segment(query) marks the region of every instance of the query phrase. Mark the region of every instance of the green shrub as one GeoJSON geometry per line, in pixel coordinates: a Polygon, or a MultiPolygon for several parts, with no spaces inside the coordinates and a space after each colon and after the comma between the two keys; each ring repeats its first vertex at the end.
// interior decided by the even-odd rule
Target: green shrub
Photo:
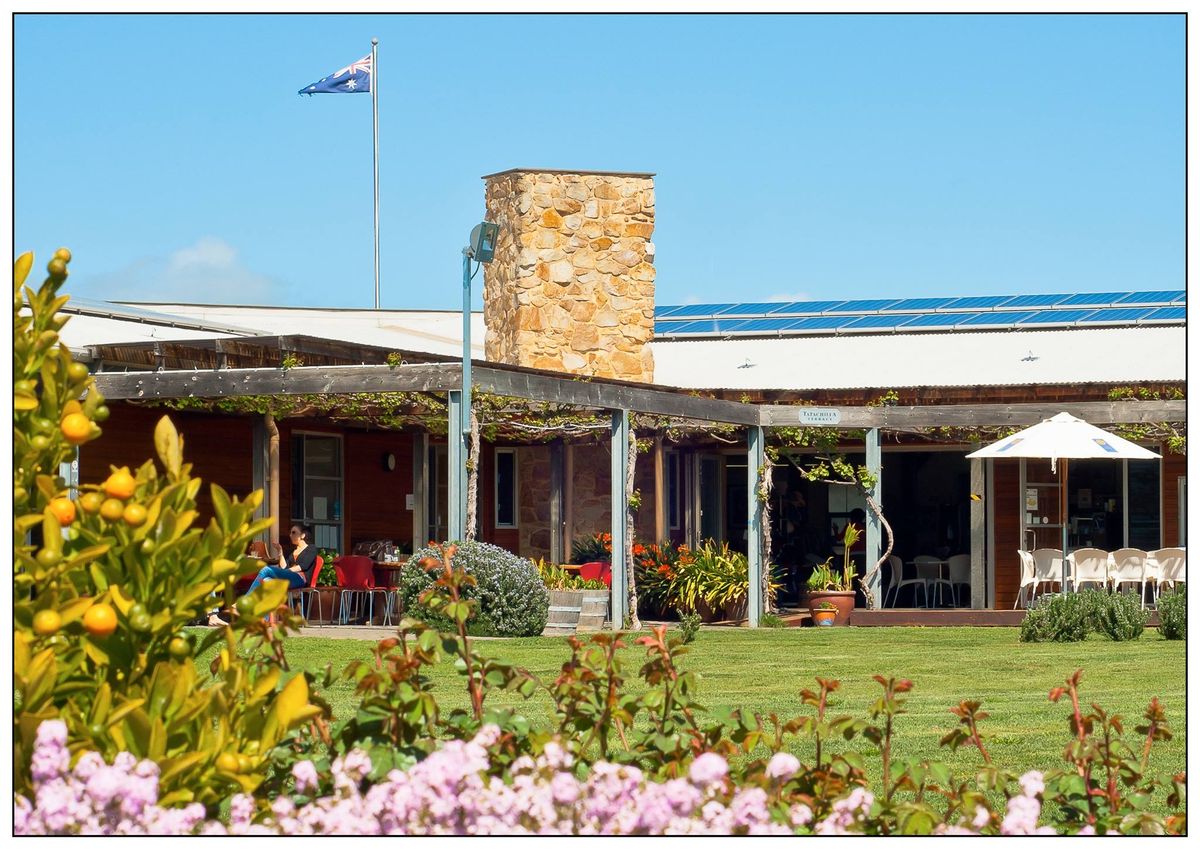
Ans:
{"type": "Polygon", "coordinates": [[[1131,592],[1107,594],[1102,605],[1092,611],[1093,629],[1114,641],[1124,641],[1136,639],[1143,633],[1149,614],[1143,607],[1138,596],[1131,592]]]}
{"type": "Polygon", "coordinates": [[[1186,585],[1181,585],[1176,589],[1160,596],[1158,602],[1159,632],[1163,638],[1170,640],[1177,640],[1186,639],[1186,620],[1187,612],[1186,585]]]}
{"type": "Polygon", "coordinates": [[[760,627],[777,629],[786,627],[785,623],[778,615],[771,613],[766,613],[761,616],[759,621],[760,627]]]}
{"type": "Polygon", "coordinates": [[[1085,593],[1056,594],[1043,596],[1028,611],[1020,626],[1020,641],[1025,642],[1072,642],[1084,640],[1092,627],[1092,612],[1097,603],[1085,593]]]}
{"type": "Polygon", "coordinates": [[[691,643],[694,639],[699,630],[702,621],[700,615],[695,613],[686,613],[681,615],[680,624],[680,628],[682,640],[684,644],[691,643]]]}
{"type": "MultiPolygon", "coordinates": [[[[483,636],[534,636],[542,633],[548,618],[549,594],[534,564],[500,547],[476,541],[458,543],[452,559],[454,566],[473,576],[477,583],[464,588],[463,597],[478,600],[479,608],[467,626],[470,632],[483,636]]],[[[430,574],[421,561],[429,558],[438,559],[438,552],[432,548],[423,548],[413,554],[400,573],[399,589],[406,614],[421,619],[431,626],[444,631],[455,630],[449,618],[418,603],[419,595],[436,581],[438,564],[430,574]]]]}

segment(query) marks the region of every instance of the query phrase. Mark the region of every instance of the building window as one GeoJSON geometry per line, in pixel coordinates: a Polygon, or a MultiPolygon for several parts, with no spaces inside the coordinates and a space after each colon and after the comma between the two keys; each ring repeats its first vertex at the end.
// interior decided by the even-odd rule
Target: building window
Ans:
{"type": "Polygon", "coordinates": [[[313,537],[309,542],[318,548],[342,549],[343,475],[341,436],[327,434],[293,433],[291,438],[293,469],[291,522],[303,522],[313,529],[313,537]]]}
{"type": "Polygon", "coordinates": [[[517,528],[517,506],[518,500],[517,477],[517,462],[516,449],[495,449],[495,528],[517,528]]]}
{"type": "Polygon", "coordinates": [[[666,466],[666,482],[668,509],[668,525],[671,530],[679,530],[682,526],[681,506],[683,489],[682,484],[682,466],[679,452],[667,452],[665,456],[666,466]]]}

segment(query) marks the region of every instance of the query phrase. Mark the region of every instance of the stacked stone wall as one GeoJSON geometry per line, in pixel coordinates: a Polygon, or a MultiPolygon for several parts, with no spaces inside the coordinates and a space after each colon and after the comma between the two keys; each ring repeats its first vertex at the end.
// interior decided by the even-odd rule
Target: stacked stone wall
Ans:
{"type": "Polygon", "coordinates": [[[486,216],[499,226],[495,257],[484,271],[485,350],[488,361],[577,374],[653,382],[653,359],[647,343],[653,338],[654,300],[654,183],[650,176],[514,171],[486,177],[486,216]]]}

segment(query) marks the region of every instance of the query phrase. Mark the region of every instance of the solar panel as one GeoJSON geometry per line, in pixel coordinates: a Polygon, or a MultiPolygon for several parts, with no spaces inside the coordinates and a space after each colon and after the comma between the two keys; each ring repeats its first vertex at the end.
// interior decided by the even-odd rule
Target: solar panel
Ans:
{"type": "Polygon", "coordinates": [[[712,319],[706,320],[697,320],[685,322],[676,322],[670,323],[672,326],[665,330],[660,332],[656,323],[656,334],[664,333],[669,334],[704,333],[716,333],[718,323],[712,319]]]}
{"type": "Polygon", "coordinates": [[[671,314],[672,319],[678,318],[704,316],[712,316],[727,308],[735,306],[737,304],[695,304],[693,305],[686,305],[675,308],[671,314]]]}
{"type": "Polygon", "coordinates": [[[769,310],[767,314],[778,315],[818,314],[844,303],[844,300],[828,300],[824,301],[800,301],[776,304],[774,309],[769,310]]]}
{"type": "Polygon", "coordinates": [[[1022,325],[1072,323],[1089,314],[1093,310],[1085,309],[1047,309],[1036,313],[1028,318],[1024,319],[1018,322],[1022,325]]]}
{"type": "Polygon", "coordinates": [[[976,310],[994,308],[1010,300],[1014,296],[973,296],[956,298],[942,308],[952,310],[971,309],[976,310]]]}
{"type": "Polygon", "coordinates": [[[889,328],[893,328],[906,321],[917,318],[919,314],[900,314],[891,313],[878,315],[869,315],[858,318],[850,324],[846,325],[844,329],[889,328]]]}
{"type": "Polygon", "coordinates": [[[733,305],[719,310],[715,310],[713,314],[719,315],[723,318],[735,316],[758,315],[768,314],[772,308],[779,306],[779,302],[760,302],[758,303],[746,303],[733,305]]]}
{"type": "Polygon", "coordinates": [[[655,318],[658,319],[665,318],[672,315],[677,311],[684,308],[683,305],[670,305],[666,306],[660,306],[655,308],[655,318]]]}
{"type": "Polygon", "coordinates": [[[1110,293],[1091,293],[1077,294],[1070,297],[1058,304],[1059,307],[1094,305],[1105,305],[1113,303],[1115,299],[1121,297],[1122,293],[1110,293]]]}
{"type": "Polygon", "coordinates": [[[1146,316],[1154,310],[1147,308],[1112,308],[1095,310],[1087,316],[1081,319],[1081,323],[1122,322],[1129,321],[1135,321],[1146,316]]]}
{"type": "Polygon", "coordinates": [[[902,325],[903,329],[923,327],[951,327],[981,314],[978,313],[930,313],[921,315],[914,319],[906,322],[902,325]]]}
{"type": "Polygon", "coordinates": [[[917,310],[937,310],[956,299],[952,297],[938,297],[934,298],[913,298],[901,300],[886,307],[881,311],[907,312],[917,310]]]}
{"type": "Polygon", "coordinates": [[[856,316],[814,316],[806,318],[795,319],[783,329],[794,330],[837,329],[856,320],[856,316]]]}
{"type": "Polygon", "coordinates": [[[1186,296],[1185,290],[1161,290],[1157,291],[1141,291],[1131,293],[1113,302],[1123,306],[1132,305],[1162,305],[1169,304],[1179,301],[1183,301],[1186,296]]]}
{"type": "Polygon", "coordinates": [[[962,322],[961,326],[1008,325],[1013,324],[1037,314],[1033,311],[1019,312],[998,312],[982,313],[962,322]]]}
{"type": "Polygon", "coordinates": [[[896,299],[872,299],[870,300],[855,300],[847,301],[835,307],[831,307],[827,312],[840,313],[856,313],[877,311],[896,302],[896,299]]]}
{"type": "Polygon", "coordinates": [[[723,320],[719,322],[721,332],[751,332],[780,330],[797,319],[789,317],[780,318],[754,319],[735,321],[723,320]]]}
{"type": "Polygon", "coordinates": [[[1053,306],[1065,300],[1070,297],[1069,293],[1065,294],[1035,295],[1025,295],[1017,296],[1008,301],[1004,305],[1005,308],[1023,307],[1046,307],[1053,306]]]}
{"type": "Polygon", "coordinates": [[[1186,307],[1180,306],[1173,306],[1155,309],[1148,315],[1143,318],[1146,321],[1175,320],[1186,319],[1186,307]]]}

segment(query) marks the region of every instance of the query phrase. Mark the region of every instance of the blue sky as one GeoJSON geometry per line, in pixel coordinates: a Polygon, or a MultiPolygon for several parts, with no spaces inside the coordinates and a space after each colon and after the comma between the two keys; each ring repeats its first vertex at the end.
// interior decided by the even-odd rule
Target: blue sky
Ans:
{"type": "Polygon", "coordinates": [[[1183,16],[241,16],[19,16],[15,24],[15,231],[17,251],[34,249],[42,261],[60,244],[74,251],[71,292],[92,298],[358,306],[372,304],[371,105],[369,95],[297,96],[296,90],[368,53],[372,35],[380,39],[382,305],[391,309],[459,307],[460,248],[483,212],[482,175],[515,166],[656,172],[658,304],[807,298],[1182,288],[1184,284],[1185,48],[1183,16]]]}

